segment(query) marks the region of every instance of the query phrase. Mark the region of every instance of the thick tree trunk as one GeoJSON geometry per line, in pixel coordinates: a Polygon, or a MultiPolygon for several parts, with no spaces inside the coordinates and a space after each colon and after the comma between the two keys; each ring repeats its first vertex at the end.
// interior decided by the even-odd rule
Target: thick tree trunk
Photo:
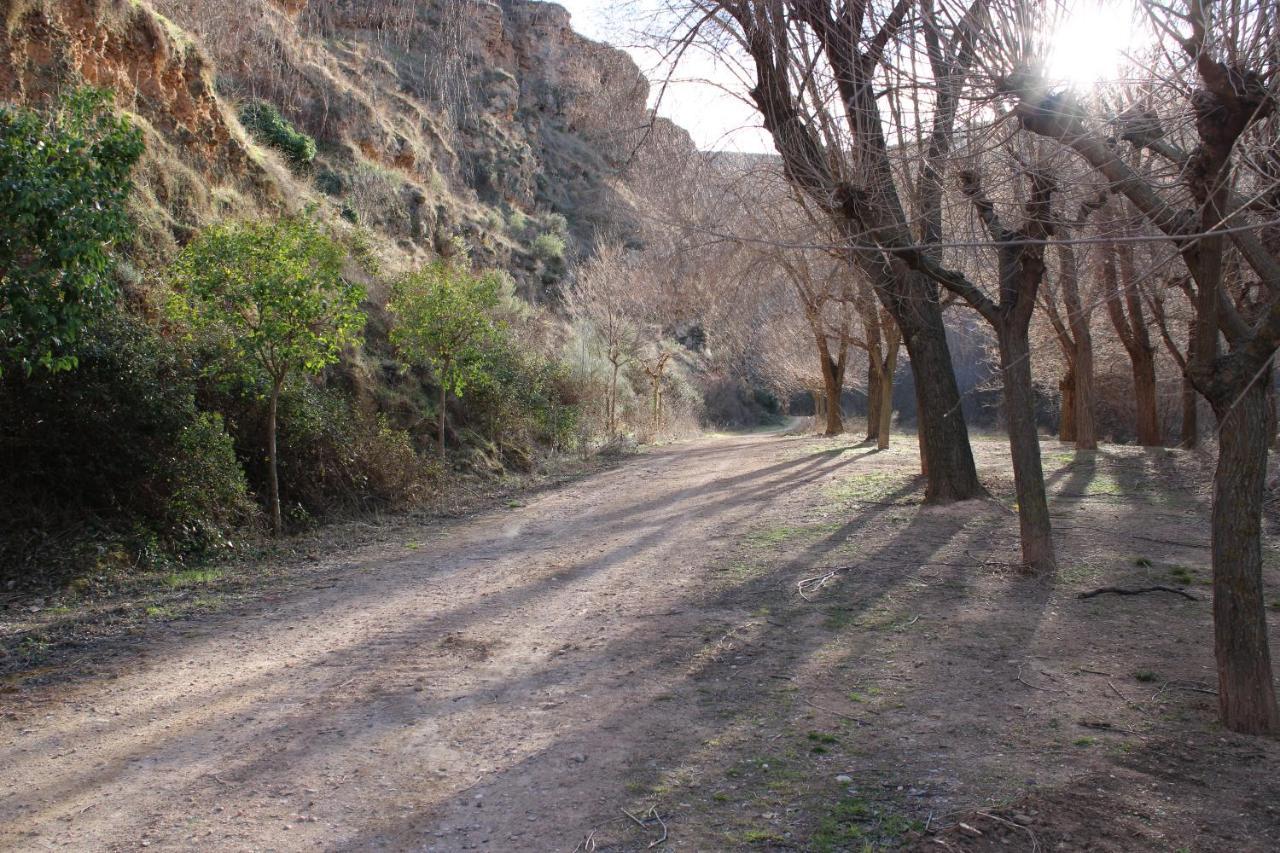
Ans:
{"type": "Polygon", "coordinates": [[[1096,428],[1093,354],[1091,337],[1086,333],[1082,336],[1078,334],[1074,376],[1074,425],[1076,450],[1096,450],[1098,445],[1096,428]]]}
{"type": "Polygon", "coordinates": [[[1163,446],[1158,407],[1154,355],[1150,347],[1140,347],[1130,352],[1135,394],[1137,441],[1142,446],[1163,446]]]}
{"type": "Polygon", "coordinates": [[[1018,507],[1023,563],[1034,572],[1052,572],[1055,567],[1049,512],[1046,499],[1040,449],[1035,417],[1029,342],[1025,330],[1009,329],[1007,321],[997,328],[1004,393],[1018,507]]]}
{"type": "Polygon", "coordinates": [[[272,526],[275,535],[280,536],[283,530],[281,505],[278,474],[277,443],[277,422],[278,404],[283,382],[282,378],[273,382],[269,403],[268,424],[268,456],[272,526]]]}
{"type": "Polygon", "coordinates": [[[878,358],[878,353],[874,351],[869,354],[867,394],[868,403],[867,428],[865,441],[869,442],[878,440],[881,415],[881,405],[883,401],[883,396],[881,390],[881,378],[879,368],[875,362],[878,358]]]}
{"type": "Polygon", "coordinates": [[[1219,422],[1219,458],[1214,480],[1212,539],[1215,643],[1219,682],[1219,705],[1223,724],[1232,731],[1255,734],[1276,733],[1280,727],[1269,649],[1261,571],[1261,516],[1268,448],[1265,442],[1266,416],[1266,393],[1262,382],[1255,382],[1237,398],[1221,394],[1214,406],[1219,422]]]}
{"type": "Polygon", "coordinates": [[[813,331],[822,379],[825,402],[823,433],[828,436],[843,434],[844,428],[842,416],[841,397],[843,389],[847,350],[847,344],[841,339],[839,359],[833,358],[825,327],[818,310],[808,311],[808,318],[813,331]]]}
{"type": "Polygon", "coordinates": [[[893,408],[893,391],[899,345],[898,339],[890,340],[885,361],[882,366],[882,378],[879,390],[879,402],[877,413],[879,422],[876,431],[877,449],[884,450],[889,448],[893,408]]]}
{"type": "Polygon", "coordinates": [[[963,414],[936,287],[919,276],[911,275],[912,282],[905,299],[890,299],[887,305],[899,327],[910,358],[917,396],[917,420],[921,446],[922,469],[927,479],[925,503],[946,503],[982,497],[986,494],[978,478],[963,414]]]}
{"type": "Polygon", "coordinates": [[[1274,448],[1276,444],[1278,428],[1280,428],[1280,422],[1277,417],[1276,405],[1277,403],[1273,365],[1269,365],[1265,375],[1266,387],[1266,402],[1265,407],[1266,425],[1265,429],[1266,443],[1269,448],[1274,448]]]}
{"type": "MultiPolygon", "coordinates": [[[[1190,377],[1184,375],[1181,396],[1182,414],[1180,430],[1180,446],[1185,449],[1193,449],[1198,445],[1199,437],[1198,412],[1199,404],[1199,393],[1190,377]]],[[[1193,317],[1189,324],[1187,349],[1188,359],[1193,352],[1197,336],[1196,323],[1193,317]]],[[[1182,366],[1185,372],[1186,366],[1185,361],[1182,366]]]]}
{"type": "Polygon", "coordinates": [[[1199,395],[1192,382],[1184,378],[1182,385],[1181,401],[1182,407],[1182,415],[1180,431],[1180,446],[1185,449],[1192,449],[1197,446],[1199,437],[1198,416],[1199,395]]]}
{"type": "Polygon", "coordinates": [[[1060,395],[1061,400],[1060,405],[1059,440],[1064,443],[1076,441],[1076,414],[1077,410],[1076,389],[1076,378],[1074,368],[1069,366],[1059,383],[1060,395]]]}
{"type": "Polygon", "coordinates": [[[829,356],[824,355],[822,369],[825,403],[825,420],[824,435],[831,436],[842,434],[844,430],[842,415],[841,398],[843,387],[843,371],[839,365],[831,360],[829,356]]]}

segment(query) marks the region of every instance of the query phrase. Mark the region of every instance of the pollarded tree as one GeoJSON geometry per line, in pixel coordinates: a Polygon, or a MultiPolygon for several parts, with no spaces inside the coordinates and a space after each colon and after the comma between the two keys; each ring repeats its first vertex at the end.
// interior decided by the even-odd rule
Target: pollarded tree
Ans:
{"type": "Polygon", "coordinates": [[[1112,127],[1104,126],[1078,98],[1048,89],[1034,68],[1013,68],[999,80],[1023,128],[1068,147],[1112,186],[1178,252],[1190,281],[1195,335],[1184,373],[1212,406],[1220,429],[1212,515],[1215,644],[1221,721],[1232,731],[1275,734],[1280,728],[1267,629],[1261,553],[1262,510],[1268,449],[1267,377],[1280,342],[1280,255],[1275,250],[1274,218],[1280,207],[1274,175],[1258,164],[1271,162],[1280,145],[1275,129],[1274,60],[1274,11],[1264,4],[1223,4],[1189,0],[1179,4],[1140,3],[1164,40],[1152,53],[1153,75],[1112,127]],[[1184,120],[1180,128],[1143,103],[1152,88],[1167,92],[1184,120]],[[1166,163],[1172,179],[1137,171],[1125,155],[1128,145],[1166,163]],[[1231,280],[1224,272],[1236,263],[1249,274],[1247,282],[1231,280]],[[1258,300],[1242,298],[1241,288],[1263,294],[1258,300]]]}
{"type": "Polygon", "coordinates": [[[964,419],[955,415],[961,403],[942,317],[939,284],[953,281],[942,257],[942,200],[946,162],[955,138],[956,114],[973,65],[975,43],[985,12],[984,0],[940,10],[931,2],[868,3],[863,0],[682,0],[673,3],[695,29],[675,35],[686,42],[700,39],[709,50],[732,52],[727,64],[742,68],[752,101],[783,162],[787,180],[829,220],[850,264],[867,278],[903,333],[918,391],[923,459],[927,472],[926,500],[937,503],[982,496],[964,419]],[[895,171],[886,94],[905,87],[917,89],[917,100],[931,102],[929,127],[917,137],[922,151],[911,174],[895,171]],[[929,72],[909,79],[908,69],[927,64],[929,72]],[[914,195],[911,217],[903,200],[914,195]]]}
{"type": "Polygon", "coordinates": [[[1059,433],[1060,440],[1074,442],[1078,450],[1097,449],[1095,399],[1094,352],[1091,325],[1094,301],[1082,286],[1081,252],[1070,239],[1106,201],[1105,192],[1092,194],[1082,200],[1073,218],[1060,215],[1055,221],[1055,248],[1058,261],[1056,281],[1046,277],[1040,300],[1060,348],[1066,369],[1060,384],[1061,399],[1059,433]]]}
{"type": "Polygon", "coordinates": [[[341,273],[345,254],[341,247],[312,221],[295,217],[271,221],[232,223],[211,227],[185,248],[173,266],[172,279],[176,292],[171,304],[174,313],[193,328],[211,334],[226,355],[216,369],[254,381],[265,381],[268,396],[267,449],[273,529],[279,535],[282,525],[276,446],[278,401],[286,380],[296,372],[315,373],[338,360],[344,348],[358,341],[366,319],[359,306],[364,294],[361,287],[344,281],[341,273]]]}
{"type": "Polygon", "coordinates": [[[388,309],[395,319],[390,338],[403,357],[413,364],[430,367],[439,385],[438,414],[438,444],[440,455],[444,456],[447,397],[450,393],[458,397],[484,372],[486,347],[500,334],[501,325],[496,316],[505,286],[503,274],[497,271],[476,273],[452,260],[445,258],[406,275],[395,283],[388,309]]]}
{"type": "Polygon", "coordinates": [[[84,88],[67,95],[48,116],[29,110],[0,105],[0,204],[5,224],[0,230],[0,371],[13,364],[29,373],[37,366],[53,371],[75,367],[76,359],[72,347],[89,317],[116,296],[110,276],[110,248],[132,232],[124,204],[132,188],[128,175],[144,150],[141,133],[127,121],[112,114],[110,92],[84,88]]]}

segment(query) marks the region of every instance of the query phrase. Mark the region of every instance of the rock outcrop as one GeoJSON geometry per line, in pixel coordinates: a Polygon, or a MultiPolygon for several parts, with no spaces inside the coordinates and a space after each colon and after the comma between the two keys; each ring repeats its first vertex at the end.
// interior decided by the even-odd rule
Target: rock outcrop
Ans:
{"type": "MultiPolygon", "coordinates": [[[[310,203],[367,227],[387,251],[407,264],[463,238],[483,260],[509,267],[534,295],[566,268],[532,251],[532,242],[548,232],[580,254],[601,239],[634,240],[640,228],[627,172],[650,121],[647,83],[627,54],[576,35],[565,9],[552,4],[510,0],[237,0],[0,0],[0,99],[20,103],[44,103],[62,88],[82,82],[109,87],[147,133],[148,159],[139,172],[137,207],[143,250],[162,257],[202,225],[218,216],[254,213],[310,203]],[[264,99],[320,144],[314,168],[297,174],[247,135],[236,117],[241,103],[264,99]]],[[[688,139],[668,126],[664,137],[691,149],[688,139]]]]}

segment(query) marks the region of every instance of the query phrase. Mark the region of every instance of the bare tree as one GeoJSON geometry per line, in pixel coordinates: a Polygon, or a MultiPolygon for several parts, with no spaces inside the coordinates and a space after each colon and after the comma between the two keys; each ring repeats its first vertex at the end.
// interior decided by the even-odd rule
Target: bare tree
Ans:
{"type": "Polygon", "coordinates": [[[1077,450],[1097,449],[1097,437],[1095,397],[1094,352],[1091,324],[1094,302],[1083,293],[1080,258],[1081,252],[1070,240],[1084,226],[1090,215],[1105,203],[1106,193],[1097,193],[1083,200],[1073,218],[1059,217],[1055,223],[1055,247],[1058,263],[1056,287],[1048,282],[1041,292],[1041,303],[1060,347],[1067,368],[1059,385],[1061,396],[1059,436],[1061,440],[1074,442],[1077,450]]]}
{"type": "Polygon", "coordinates": [[[609,366],[605,406],[606,431],[611,438],[618,435],[620,426],[619,403],[619,377],[622,369],[635,359],[639,343],[639,333],[630,310],[632,299],[629,289],[633,273],[632,265],[623,248],[612,245],[601,247],[596,256],[580,270],[576,280],[566,292],[566,303],[571,315],[588,323],[609,366]]]}
{"type": "Polygon", "coordinates": [[[1274,688],[1261,575],[1261,512],[1268,447],[1267,381],[1280,337],[1280,263],[1273,227],[1256,221],[1259,212],[1274,219],[1277,211],[1269,202],[1275,178],[1250,164],[1269,160],[1275,151],[1274,96],[1266,82],[1276,80],[1273,41],[1277,15],[1274,7],[1237,2],[1214,4],[1190,0],[1176,9],[1153,2],[1144,4],[1152,23],[1172,45],[1164,68],[1168,82],[1154,79],[1148,84],[1186,92],[1193,148],[1185,150],[1150,109],[1134,110],[1119,127],[1121,139],[1169,162],[1178,176],[1172,187],[1135,171],[1080,103],[1068,95],[1048,91],[1030,68],[1015,69],[1002,80],[1023,128],[1073,149],[1178,249],[1194,287],[1195,335],[1185,374],[1212,406],[1219,425],[1219,458],[1214,480],[1212,523],[1215,640],[1221,721],[1233,731],[1259,733],[1280,731],[1280,717],[1274,688]],[[1225,274],[1231,244],[1261,295],[1255,300],[1233,299],[1225,274]]]}
{"type": "MultiPolygon", "coordinates": [[[[1105,248],[1102,263],[1105,303],[1112,326],[1129,357],[1132,368],[1136,414],[1136,431],[1138,443],[1145,446],[1159,446],[1163,444],[1158,408],[1155,363],[1155,348],[1151,340],[1142,299],[1143,288],[1140,282],[1132,243],[1119,241],[1105,248]]],[[[1130,231],[1113,219],[1110,223],[1119,237],[1131,236],[1130,231]]]]}
{"type": "Polygon", "coordinates": [[[683,39],[705,37],[718,47],[725,38],[735,45],[755,78],[750,95],[782,159],[788,181],[826,216],[845,247],[847,261],[873,282],[877,294],[903,333],[919,393],[923,461],[928,473],[927,501],[971,499],[984,493],[976,473],[943,324],[937,276],[932,273],[939,260],[926,246],[941,240],[941,201],[943,164],[951,143],[958,97],[973,56],[973,42],[983,1],[978,1],[955,22],[935,13],[933,3],[900,2],[889,8],[863,2],[813,2],[809,0],[690,0],[688,20],[697,21],[683,39]],[[878,94],[885,86],[881,74],[896,74],[896,64],[887,54],[891,44],[912,46],[923,41],[932,71],[933,122],[918,178],[919,238],[911,230],[891,158],[878,94]],[[917,9],[919,28],[907,33],[907,12],[917,9]]]}
{"type": "Polygon", "coordinates": [[[1024,206],[1025,220],[1016,229],[1005,226],[992,201],[984,191],[978,174],[967,170],[959,175],[962,193],[970,200],[982,224],[996,246],[998,297],[993,299],[972,284],[958,276],[951,286],[994,328],[997,340],[1019,515],[1023,562],[1035,570],[1053,570],[1055,563],[1034,406],[1029,331],[1037,294],[1045,273],[1044,249],[1053,228],[1052,195],[1057,185],[1044,171],[1032,170],[1028,176],[1032,189],[1024,206]]]}

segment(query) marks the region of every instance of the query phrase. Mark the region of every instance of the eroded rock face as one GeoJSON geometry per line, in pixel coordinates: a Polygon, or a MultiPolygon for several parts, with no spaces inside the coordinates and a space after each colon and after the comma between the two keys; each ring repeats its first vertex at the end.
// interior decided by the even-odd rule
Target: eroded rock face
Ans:
{"type": "Polygon", "coordinates": [[[626,54],[576,35],[563,7],[519,0],[215,0],[0,0],[0,98],[19,103],[42,103],[66,85],[87,82],[116,90],[118,104],[138,116],[147,133],[148,159],[139,176],[139,198],[152,231],[169,231],[178,243],[214,216],[264,211],[324,198],[337,210],[353,198],[319,193],[312,173],[291,174],[269,151],[250,143],[235,117],[238,102],[263,98],[320,143],[319,169],[328,169],[345,193],[365,193],[370,215],[360,221],[412,253],[463,236],[484,261],[523,271],[537,266],[525,252],[537,228],[518,233],[502,222],[514,210],[538,219],[554,212],[565,217],[583,252],[600,236],[629,241],[638,228],[624,169],[647,125],[647,83],[626,54]]]}
{"type": "Polygon", "coordinates": [[[244,170],[246,160],[244,148],[238,143],[213,88],[211,70],[197,45],[144,5],[122,0],[0,0],[0,16],[11,25],[0,33],[0,98],[19,103],[40,103],[54,96],[62,88],[82,82],[115,90],[118,105],[143,118],[157,135],[180,146],[187,161],[212,177],[244,170]]]}
{"type": "Polygon", "coordinates": [[[162,261],[201,226],[219,215],[233,215],[277,207],[287,197],[274,174],[248,150],[237,122],[214,88],[214,71],[200,44],[144,3],[127,0],[0,0],[0,83],[0,101],[40,106],[48,103],[67,87],[88,84],[113,90],[117,106],[131,114],[144,133],[146,153],[135,173],[135,195],[131,202],[139,227],[135,250],[142,262],[162,261]]]}

